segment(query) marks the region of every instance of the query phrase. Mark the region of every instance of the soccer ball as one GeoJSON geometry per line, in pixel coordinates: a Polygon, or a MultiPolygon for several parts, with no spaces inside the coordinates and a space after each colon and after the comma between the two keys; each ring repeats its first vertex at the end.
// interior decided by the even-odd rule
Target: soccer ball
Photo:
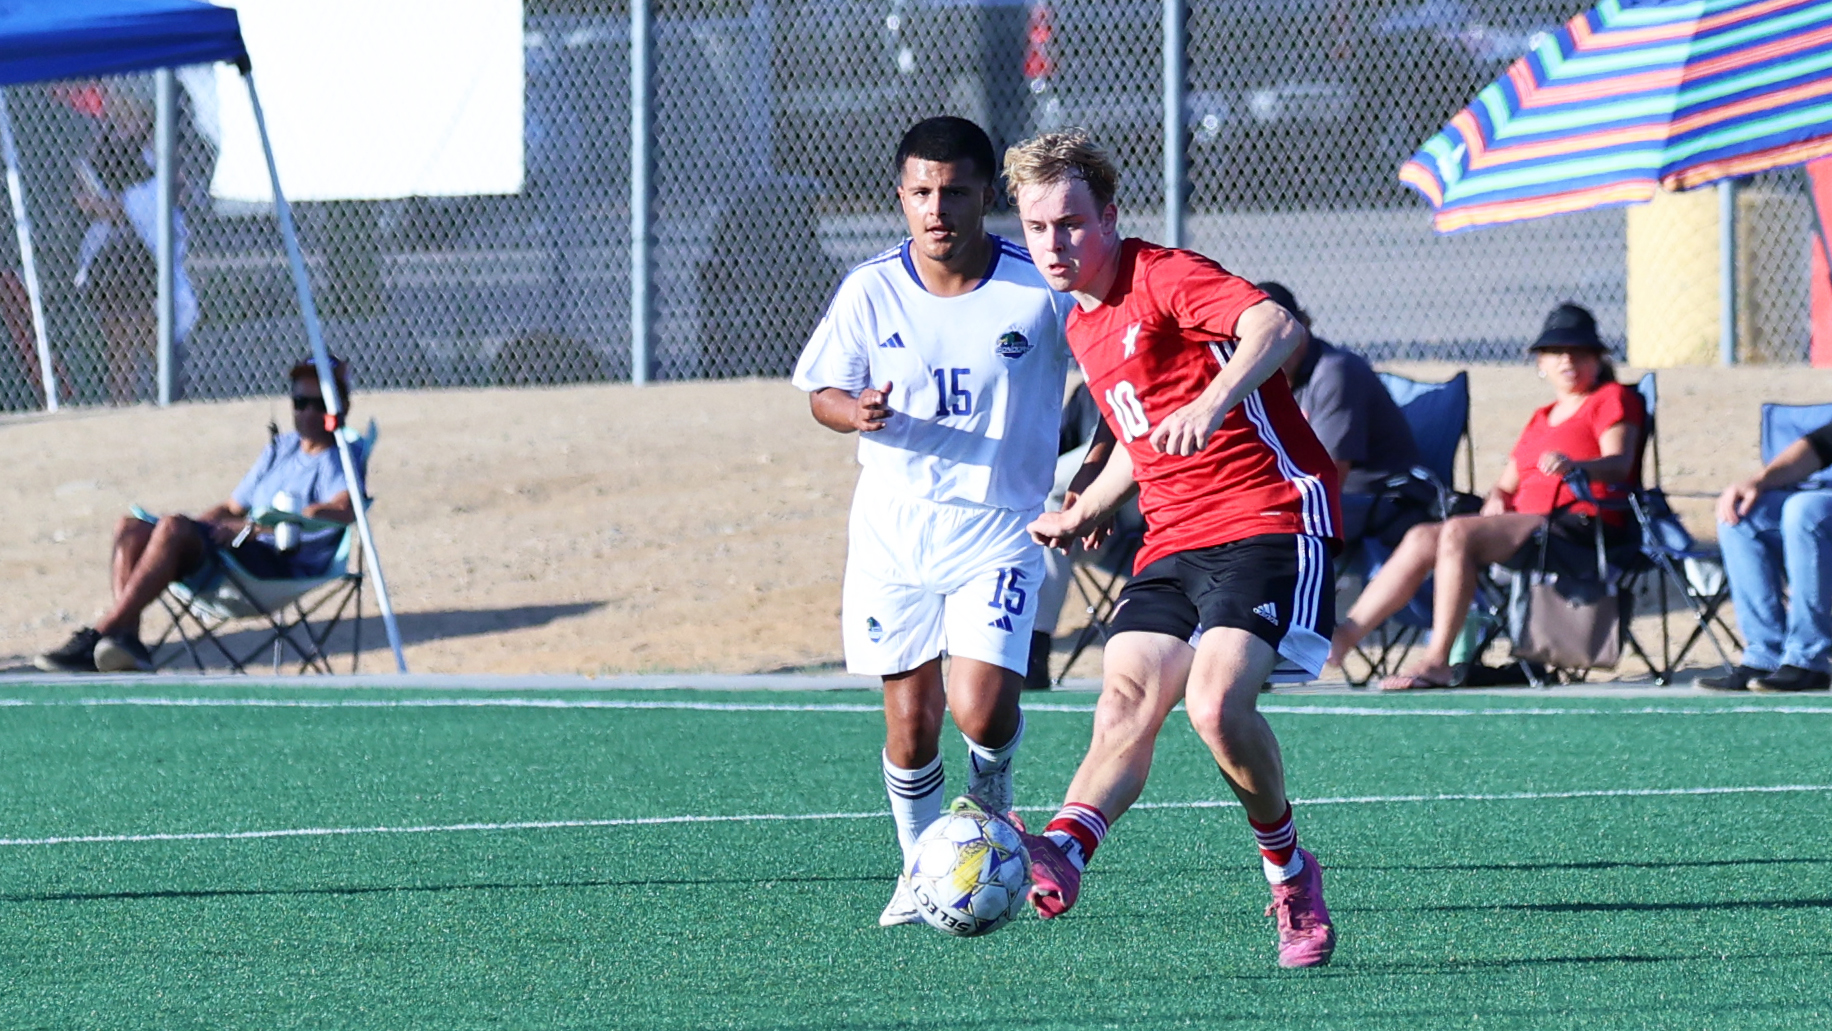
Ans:
{"type": "Polygon", "coordinates": [[[930,925],[949,934],[966,937],[987,934],[1003,926],[1023,908],[1029,883],[1030,858],[1016,830],[1004,821],[986,813],[970,799],[962,798],[917,838],[906,875],[920,915],[930,925]]]}

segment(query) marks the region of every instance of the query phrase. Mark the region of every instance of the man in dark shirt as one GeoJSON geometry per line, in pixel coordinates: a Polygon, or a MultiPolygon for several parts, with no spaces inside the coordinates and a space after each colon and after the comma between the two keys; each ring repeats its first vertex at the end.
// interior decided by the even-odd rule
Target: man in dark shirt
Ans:
{"type": "Polygon", "coordinates": [[[1759,474],[1726,487],[1717,502],[1719,539],[1737,618],[1747,642],[1741,664],[1726,676],[1700,679],[1699,686],[1714,690],[1781,692],[1825,690],[1832,681],[1832,509],[1832,489],[1798,489],[1810,476],[1832,465],[1832,423],[1811,432],[1782,450],[1759,474]]]}
{"type": "MultiPolygon", "coordinates": [[[[1366,360],[1311,334],[1282,367],[1294,396],[1311,427],[1336,464],[1342,489],[1345,536],[1350,542],[1361,536],[1374,500],[1390,477],[1407,473],[1419,462],[1418,450],[1406,418],[1366,360]]],[[[1308,329],[1312,322],[1288,288],[1276,282],[1263,282],[1256,285],[1308,329]]]]}

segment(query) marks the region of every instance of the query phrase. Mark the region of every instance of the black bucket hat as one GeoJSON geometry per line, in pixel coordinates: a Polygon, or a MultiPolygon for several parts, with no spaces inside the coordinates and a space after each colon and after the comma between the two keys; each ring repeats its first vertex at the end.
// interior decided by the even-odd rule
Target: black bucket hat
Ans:
{"type": "Polygon", "coordinates": [[[1538,336],[1528,349],[1530,353],[1548,350],[1587,349],[1606,354],[1610,349],[1599,337],[1594,316],[1586,307],[1570,302],[1561,304],[1548,315],[1538,336]]]}

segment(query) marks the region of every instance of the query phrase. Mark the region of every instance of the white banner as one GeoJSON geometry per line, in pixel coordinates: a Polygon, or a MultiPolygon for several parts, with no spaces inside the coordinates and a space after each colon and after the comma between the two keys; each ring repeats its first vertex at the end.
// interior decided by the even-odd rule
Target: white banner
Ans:
{"type": "MultiPolygon", "coordinates": [[[[237,9],[276,155],[282,186],[290,200],[347,200],[516,193],[523,183],[523,34],[521,0],[236,0],[237,9]]],[[[269,182],[246,90],[233,66],[217,66],[222,145],[211,188],[215,198],[234,201],[272,202],[269,182]]]]}

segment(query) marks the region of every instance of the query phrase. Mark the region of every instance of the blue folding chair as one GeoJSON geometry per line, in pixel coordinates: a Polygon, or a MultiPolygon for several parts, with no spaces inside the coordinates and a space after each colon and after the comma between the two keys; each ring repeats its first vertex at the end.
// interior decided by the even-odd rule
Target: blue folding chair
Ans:
{"type": "MultiPolygon", "coordinates": [[[[1474,492],[1474,463],[1469,424],[1471,401],[1468,372],[1459,372],[1443,383],[1422,381],[1383,371],[1378,376],[1405,416],[1419,452],[1420,468],[1440,488],[1440,510],[1447,510],[1454,491],[1474,492]],[[1460,485],[1456,476],[1458,451],[1464,454],[1464,472],[1460,485]]],[[[1411,602],[1365,638],[1355,651],[1369,669],[1363,678],[1349,677],[1358,685],[1395,670],[1413,646],[1421,640],[1432,624],[1432,581],[1427,579],[1411,602]]],[[[1392,550],[1374,538],[1351,542],[1341,564],[1344,572],[1354,570],[1370,581],[1390,557],[1392,550]]]]}
{"type": "Polygon", "coordinates": [[[1640,556],[1624,573],[1624,596],[1630,597],[1652,587],[1661,623],[1661,659],[1657,664],[1635,635],[1628,619],[1623,622],[1624,643],[1652,669],[1656,684],[1669,684],[1676,669],[1701,640],[1709,640],[1724,665],[1730,665],[1727,653],[1716,632],[1720,630],[1736,643],[1737,638],[1720,613],[1728,595],[1728,584],[1721,574],[1722,554],[1715,546],[1697,541],[1671,508],[1662,486],[1658,426],[1658,393],[1655,373],[1648,373],[1635,385],[1646,411],[1640,469],[1641,485],[1628,500],[1641,531],[1640,556]],[[1671,602],[1675,592],[1685,601],[1695,620],[1687,637],[1675,652],[1672,645],[1671,602]],[[1714,584],[1699,573],[1712,569],[1719,570],[1714,584]]]}
{"type": "MultiPolygon", "coordinates": [[[[1672,514],[1663,493],[1657,489],[1642,492],[1635,500],[1644,531],[1644,551],[1661,570],[1664,668],[1657,677],[1659,683],[1669,682],[1674,671],[1701,638],[1710,640],[1726,670],[1733,666],[1728,654],[1716,632],[1721,631],[1736,649],[1742,647],[1741,640],[1722,615],[1722,607],[1729,599],[1729,581],[1722,573],[1722,556],[1719,547],[1697,543],[1672,514]],[[1695,614],[1694,627],[1677,652],[1666,658],[1668,646],[1665,603],[1667,582],[1677,586],[1695,614]],[[1700,576],[1686,575],[1702,566],[1718,571],[1710,589],[1703,589],[1700,576]]],[[[1832,403],[1797,405],[1766,403],[1760,409],[1759,450],[1764,466],[1802,437],[1832,421],[1832,403]]],[[[1823,469],[1786,490],[1832,490],[1832,469],[1823,469]]]]}
{"type": "Polygon", "coordinates": [[[1418,381],[1392,372],[1379,372],[1378,376],[1403,413],[1413,433],[1422,466],[1433,474],[1441,485],[1455,490],[1456,457],[1460,449],[1466,458],[1462,489],[1474,492],[1474,448],[1470,446],[1469,416],[1471,405],[1468,372],[1458,372],[1449,380],[1441,382],[1418,381]]]}
{"type": "MultiPolygon", "coordinates": [[[[1760,445],[1761,459],[1765,466],[1783,450],[1810,432],[1832,422],[1832,403],[1797,405],[1766,403],[1761,406],[1760,423],[1760,445]]],[[[1798,490],[1813,490],[1832,489],[1832,466],[1814,474],[1789,489],[1798,490]]]]}
{"type": "MultiPolygon", "coordinates": [[[[363,557],[355,525],[331,522],[261,507],[248,513],[248,523],[270,528],[284,522],[298,525],[302,532],[339,531],[338,545],[326,569],[310,577],[274,580],[259,578],[242,567],[228,550],[213,549],[208,560],[187,579],[171,584],[159,598],[171,621],[151,647],[157,668],[164,668],[185,657],[200,673],[208,669],[204,649],[207,643],[235,673],[243,673],[259,657],[271,653],[273,671],[277,673],[288,650],[300,673],[332,673],[329,639],[348,616],[351,627],[350,672],[357,673],[361,650],[363,557]],[[257,622],[254,643],[237,648],[220,632],[241,621],[257,622]],[[160,652],[175,636],[177,648],[160,652]]],[[[372,419],[364,435],[354,440],[360,478],[366,481],[366,465],[379,433],[372,419]]],[[[135,505],[132,514],[153,523],[158,519],[135,505]]]]}

